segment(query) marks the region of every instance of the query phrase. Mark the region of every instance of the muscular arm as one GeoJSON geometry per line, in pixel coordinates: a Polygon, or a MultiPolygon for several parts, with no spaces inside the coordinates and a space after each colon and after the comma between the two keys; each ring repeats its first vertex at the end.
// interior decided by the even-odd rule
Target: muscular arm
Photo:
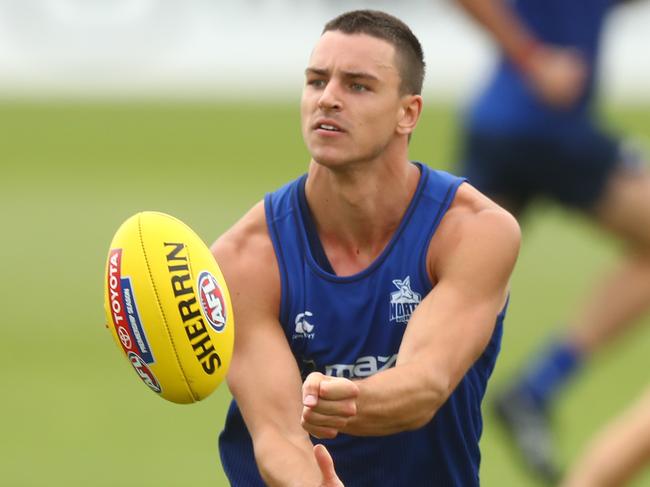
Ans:
{"type": "MultiPolygon", "coordinates": [[[[356,381],[314,377],[319,390],[310,390],[309,377],[303,388],[303,394],[318,397],[318,405],[303,409],[303,422],[306,429],[317,436],[330,437],[342,432],[357,435],[384,435],[417,428],[427,423],[446,400],[468,370],[483,352],[493,332],[496,318],[506,299],[508,283],[518,252],[520,235],[517,223],[508,213],[492,204],[476,212],[460,203],[458,209],[448,211],[432,243],[436,257],[429,260],[437,284],[416,309],[409,322],[399,352],[396,366],[365,379],[356,381]],[[347,393],[351,394],[348,399],[340,400],[347,393]]],[[[474,190],[465,186],[458,193],[479,194],[474,190]]]]}
{"type": "Polygon", "coordinates": [[[300,426],[301,404],[301,377],[278,320],[280,293],[279,273],[272,246],[266,229],[263,206],[259,204],[212,246],[213,254],[219,263],[228,284],[236,321],[236,332],[233,356],[227,379],[229,387],[238,403],[253,441],[256,460],[262,477],[268,485],[318,485],[320,477],[309,437],[300,426]]]}
{"type": "Polygon", "coordinates": [[[581,54],[571,47],[552,46],[539,41],[521,20],[506,0],[457,0],[467,13],[490,34],[504,53],[514,64],[537,95],[549,105],[560,109],[570,107],[583,91],[588,72],[587,66],[581,54]]]}
{"type": "Polygon", "coordinates": [[[510,7],[502,0],[457,0],[467,13],[490,33],[505,54],[519,66],[525,65],[528,58],[537,41],[532,33],[524,26],[510,7]]]}

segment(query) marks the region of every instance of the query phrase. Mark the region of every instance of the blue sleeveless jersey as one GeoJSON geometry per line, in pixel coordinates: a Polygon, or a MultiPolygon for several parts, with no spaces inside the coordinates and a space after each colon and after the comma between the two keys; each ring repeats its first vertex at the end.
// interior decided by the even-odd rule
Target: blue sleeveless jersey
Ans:
{"type": "MultiPolygon", "coordinates": [[[[340,277],[333,274],[316,236],[304,197],[304,176],[265,197],[267,223],[279,264],[282,290],[280,321],[303,377],[314,371],[350,379],[364,378],[394,365],[405,328],[415,307],[433,288],[426,269],[426,256],[430,241],[451,203],[462,179],[418,164],[422,174],[417,189],[399,227],[383,252],[368,268],[352,276],[340,277]]],[[[382,437],[356,437],[343,434],[332,440],[322,440],[333,456],[337,473],[346,486],[473,486],[479,484],[479,439],[482,431],[481,402],[500,347],[504,310],[496,319],[495,331],[486,349],[431,421],[420,429],[382,437]]],[[[254,459],[252,443],[237,405],[234,400],[227,415],[224,431],[220,436],[220,454],[225,471],[233,486],[263,486],[254,459]]]]}
{"type": "Polygon", "coordinates": [[[535,96],[515,66],[506,59],[501,59],[487,85],[481,92],[470,108],[467,123],[469,127],[475,131],[493,133],[522,133],[526,134],[568,136],[574,131],[583,130],[582,125],[589,125],[592,112],[592,100],[596,89],[595,76],[602,32],[605,19],[610,8],[618,0],[515,0],[512,5],[523,21],[540,41],[557,46],[572,47],[579,51],[588,63],[589,69],[586,90],[576,104],[568,110],[556,110],[546,105],[535,96]]]}

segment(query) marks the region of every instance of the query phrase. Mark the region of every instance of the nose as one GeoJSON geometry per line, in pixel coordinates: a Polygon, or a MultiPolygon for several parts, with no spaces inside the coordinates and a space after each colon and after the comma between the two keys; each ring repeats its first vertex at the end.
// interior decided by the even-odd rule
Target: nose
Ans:
{"type": "Polygon", "coordinates": [[[340,91],[336,81],[330,80],[323,89],[318,101],[318,107],[322,110],[339,110],[342,108],[342,104],[340,96],[340,91]]]}

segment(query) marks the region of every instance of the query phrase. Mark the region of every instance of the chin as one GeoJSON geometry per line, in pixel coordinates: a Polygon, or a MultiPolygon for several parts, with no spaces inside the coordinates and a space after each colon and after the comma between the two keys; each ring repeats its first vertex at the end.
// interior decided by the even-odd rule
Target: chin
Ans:
{"type": "Polygon", "coordinates": [[[326,149],[318,149],[310,150],[310,154],[313,161],[320,165],[330,168],[334,168],[339,167],[345,164],[347,160],[338,150],[332,150],[328,148],[326,149]]]}
{"type": "Polygon", "coordinates": [[[350,163],[349,159],[345,158],[325,155],[326,156],[320,156],[316,154],[312,154],[312,160],[319,165],[333,170],[346,167],[350,163]]]}

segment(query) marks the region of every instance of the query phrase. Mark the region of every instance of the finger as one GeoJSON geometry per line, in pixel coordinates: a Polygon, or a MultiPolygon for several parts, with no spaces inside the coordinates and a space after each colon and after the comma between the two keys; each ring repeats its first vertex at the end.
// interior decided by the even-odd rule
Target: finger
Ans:
{"type": "Polygon", "coordinates": [[[301,418],[301,423],[303,426],[308,425],[316,427],[326,427],[340,430],[346,426],[348,419],[344,417],[320,414],[309,408],[305,407],[303,410],[301,418]]]}
{"type": "Polygon", "coordinates": [[[318,444],[314,446],[313,451],[316,460],[322,475],[322,480],[324,484],[341,482],[336,474],[332,457],[323,445],[318,444]]]}
{"type": "Polygon", "coordinates": [[[318,372],[313,372],[308,375],[303,384],[302,389],[302,397],[304,406],[313,407],[317,405],[319,396],[321,382],[324,380],[325,376],[318,372]]]}
{"type": "Polygon", "coordinates": [[[308,407],[315,412],[326,415],[335,416],[340,416],[345,418],[349,418],[356,415],[357,409],[356,399],[346,399],[333,401],[320,397],[316,406],[308,407]]]}
{"type": "Polygon", "coordinates": [[[356,398],[359,393],[359,388],[357,384],[349,379],[328,377],[326,380],[322,380],[320,384],[319,397],[323,399],[334,400],[338,400],[356,398]]]}
{"type": "Polygon", "coordinates": [[[319,439],[334,439],[338,435],[339,431],[333,428],[321,427],[305,424],[304,423],[303,429],[312,436],[319,439]]]}

